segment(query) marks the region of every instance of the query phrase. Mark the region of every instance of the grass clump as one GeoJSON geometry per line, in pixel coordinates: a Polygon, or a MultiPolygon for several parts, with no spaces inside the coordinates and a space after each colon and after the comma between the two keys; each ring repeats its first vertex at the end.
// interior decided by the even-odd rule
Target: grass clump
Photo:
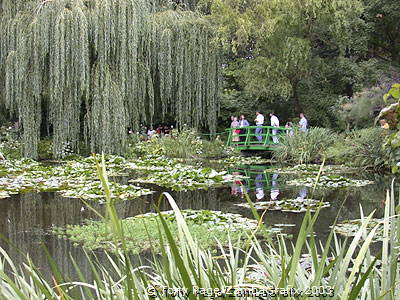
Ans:
{"type": "Polygon", "coordinates": [[[321,162],[326,154],[328,147],[332,145],[338,136],[329,129],[321,128],[312,128],[306,132],[296,132],[293,136],[285,135],[280,138],[280,143],[274,148],[273,155],[273,159],[274,159],[281,163],[298,164],[304,164],[314,162],[321,162]]]}

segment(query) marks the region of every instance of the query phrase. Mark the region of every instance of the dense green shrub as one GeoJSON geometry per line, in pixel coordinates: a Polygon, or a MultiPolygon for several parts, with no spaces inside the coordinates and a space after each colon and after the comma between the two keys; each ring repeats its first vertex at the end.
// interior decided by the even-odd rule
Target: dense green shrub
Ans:
{"type": "Polygon", "coordinates": [[[297,132],[292,136],[282,136],[280,139],[280,144],[274,149],[273,158],[274,159],[281,163],[292,163],[299,164],[322,161],[328,147],[333,144],[337,137],[338,136],[329,129],[321,128],[313,128],[306,132],[297,132]]]}
{"type": "Polygon", "coordinates": [[[370,168],[378,169],[384,167],[385,165],[386,152],[383,147],[386,135],[383,129],[379,128],[365,128],[367,129],[355,130],[339,137],[332,146],[328,149],[327,154],[328,160],[334,163],[351,165],[352,166],[370,168]]]}
{"type": "Polygon", "coordinates": [[[131,144],[126,155],[129,157],[137,157],[148,154],[163,155],[172,158],[181,158],[185,159],[202,158],[214,158],[223,157],[235,154],[240,155],[234,149],[226,147],[224,142],[217,138],[213,140],[206,140],[202,139],[195,130],[190,129],[186,129],[179,132],[174,132],[172,136],[154,137],[144,142],[137,141],[131,144]]]}

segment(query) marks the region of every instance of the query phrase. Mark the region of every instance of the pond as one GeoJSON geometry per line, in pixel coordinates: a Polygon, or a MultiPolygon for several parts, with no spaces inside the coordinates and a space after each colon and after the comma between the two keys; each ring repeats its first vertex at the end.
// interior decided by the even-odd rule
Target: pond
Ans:
{"type": "MultiPolygon", "coordinates": [[[[318,238],[325,240],[336,217],[339,213],[339,221],[360,218],[360,205],[366,215],[376,210],[374,217],[379,218],[383,216],[383,202],[391,181],[390,177],[372,173],[346,174],[346,177],[373,181],[373,183],[363,186],[318,186],[314,192],[311,186],[287,184],[298,178],[298,173],[293,173],[263,165],[232,167],[227,169],[230,174],[248,176],[242,180],[243,186],[236,181],[222,187],[212,188],[207,190],[175,191],[152,184],[141,185],[156,192],[152,194],[144,195],[134,200],[119,202],[116,207],[121,219],[155,211],[154,206],[158,201],[162,192],[169,192],[173,197],[181,209],[211,210],[239,214],[248,218],[253,218],[245,197],[246,192],[259,209],[266,205],[270,207],[263,217],[266,225],[280,230],[290,238],[296,238],[304,213],[282,210],[288,199],[292,199],[291,207],[308,199],[318,199],[327,203],[321,212],[314,230],[318,238]]],[[[89,274],[91,270],[84,252],[80,247],[65,239],[59,238],[49,232],[53,226],[64,227],[69,224],[82,224],[85,220],[98,218],[94,212],[87,208],[80,199],[64,198],[61,194],[53,192],[19,194],[0,200],[0,232],[9,242],[0,241],[2,245],[16,264],[21,263],[23,253],[29,253],[32,260],[47,277],[51,272],[45,252],[41,247],[46,247],[64,275],[75,276],[74,268],[70,260],[71,255],[84,273],[89,274]]],[[[166,200],[159,205],[162,211],[171,209],[166,200]]],[[[105,205],[93,203],[95,210],[103,211],[105,205]]],[[[128,178],[114,178],[124,183],[128,183],[128,178]]],[[[142,261],[151,256],[145,253],[141,255],[142,261]]]]}

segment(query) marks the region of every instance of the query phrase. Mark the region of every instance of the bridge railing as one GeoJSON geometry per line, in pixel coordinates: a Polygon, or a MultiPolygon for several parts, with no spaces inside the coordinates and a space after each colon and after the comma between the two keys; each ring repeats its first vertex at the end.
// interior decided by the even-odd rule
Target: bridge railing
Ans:
{"type": "Polygon", "coordinates": [[[285,135],[289,132],[293,130],[292,128],[281,127],[265,126],[247,126],[245,127],[227,128],[228,133],[227,146],[232,146],[247,147],[251,148],[252,146],[257,147],[265,147],[272,146],[279,143],[279,136],[285,135]],[[236,132],[240,130],[240,134],[236,132]]]}

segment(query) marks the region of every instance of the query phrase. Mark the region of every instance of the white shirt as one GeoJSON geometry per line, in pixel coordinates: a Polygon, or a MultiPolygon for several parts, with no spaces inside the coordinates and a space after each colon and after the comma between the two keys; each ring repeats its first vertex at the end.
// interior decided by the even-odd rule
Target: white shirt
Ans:
{"type": "Polygon", "coordinates": [[[272,115],[271,118],[271,126],[275,127],[279,127],[279,119],[274,115],[272,115]]]}
{"type": "Polygon", "coordinates": [[[308,123],[307,119],[304,116],[302,119],[301,117],[299,124],[301,132],[302,131],[307,131],[307,127],[308,123]]]}
{"type": "Polygon", "coordinates": [[[258,114],[256,118],[256,125],[263,125],[264,121],[264,116],[262,114],[258,114]]]}

